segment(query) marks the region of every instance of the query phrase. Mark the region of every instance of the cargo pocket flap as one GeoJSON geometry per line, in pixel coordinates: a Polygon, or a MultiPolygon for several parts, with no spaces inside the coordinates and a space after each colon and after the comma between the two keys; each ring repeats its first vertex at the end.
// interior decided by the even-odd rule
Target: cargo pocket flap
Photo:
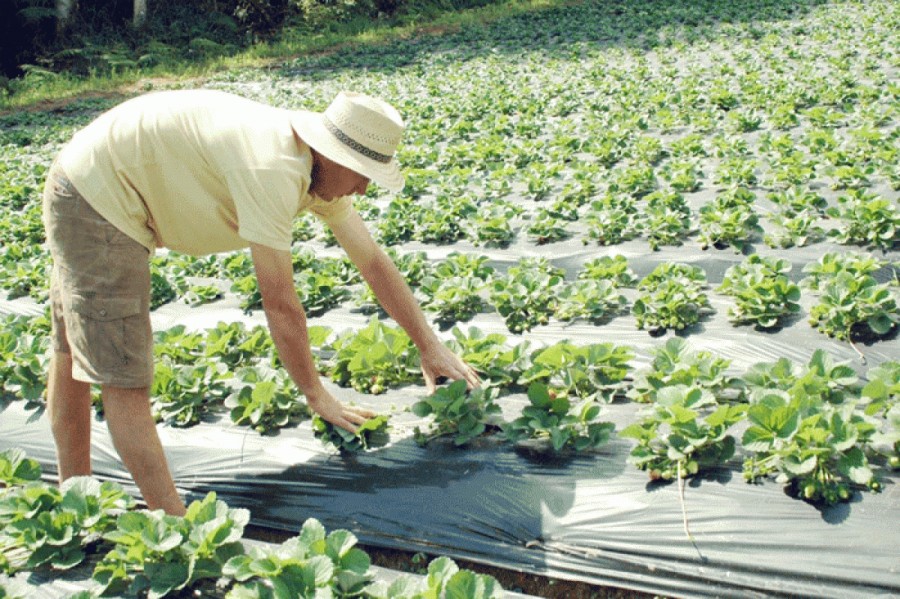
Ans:
{"type": "Polygon", "coordinates": [[[72,296],[72,310],[89,318],[100,321],[109,321],[122,319],[139,314],[141,310],[141,302],[139,297],[100,298],[86,298],[82,296],[72,296]]]}

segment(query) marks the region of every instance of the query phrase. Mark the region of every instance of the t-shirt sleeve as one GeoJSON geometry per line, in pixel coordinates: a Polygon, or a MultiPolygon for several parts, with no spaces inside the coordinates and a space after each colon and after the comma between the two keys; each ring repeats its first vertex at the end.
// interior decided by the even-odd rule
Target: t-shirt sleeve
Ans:
{"type": "Polygon", "coordinates": [[[265,169],[234,170],[226,175],[226,183],[234,201],[238,226],[238,235],[249,242],[256,243],[279,250],[290,250],[292,243],[292,222],[300,208],[300,201],[303,191],[300,184],[282,171],[265,169]]]}
{"type": "Polygon", "coordinates": [[[313,198],[306,208],[330,227],[340,223],[344,220],[352,213],[353,209],[352,200],[351,196],[343,196],[330,201],[326,201],[318,198],[313,198]]]}

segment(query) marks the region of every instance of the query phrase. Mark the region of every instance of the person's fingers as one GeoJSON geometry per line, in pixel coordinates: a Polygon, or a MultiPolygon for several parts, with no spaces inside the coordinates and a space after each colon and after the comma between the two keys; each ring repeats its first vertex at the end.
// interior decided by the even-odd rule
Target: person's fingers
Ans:
{"type": "Polygon", "coordinates": [[[375,417],[377,414],[376,412],[363,408],[357,407],[349,408],[349,411],[366,419],[375,417]]]}
{"type": "Polygon", "coordinates": [[[466,375],[465,379],[469,385],[469,389],[480,386],[481,380],[477,373],[473,368],[469,367],[466,375]]]}
{"type": "Polygon", "coordinates": [[[428,370],[423,370],[423,374],[425,381],[427,391],[429,395],[434,393],[436,389],[435,376],[428,370]]]}
{"type": "Polygon", "coordinates": [[[360,424],[364,423],[368,419],[365,415],[352,411],[347,410],[344,414],[344,418],[349,421],[356,424],[360,424]]]}
{"type": "Polygon", "coordinates": [[[357,434],[358,427],[343,416],[339,416],[330,422],[352,433],[357,434]]]}

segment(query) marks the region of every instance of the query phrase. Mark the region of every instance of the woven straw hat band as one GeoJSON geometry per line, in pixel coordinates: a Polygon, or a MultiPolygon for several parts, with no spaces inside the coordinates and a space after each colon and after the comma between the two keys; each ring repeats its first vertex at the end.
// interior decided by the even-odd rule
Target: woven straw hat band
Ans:
{"type": "Polygon", "coordinates": [[[371,97],[344,92],[339,95],[323,114],[323,122],[331,134],[346,147],[376,162],[387,164],[392,158],[401,139],[404,127],[400,116],[392,106],[371,97]]]}

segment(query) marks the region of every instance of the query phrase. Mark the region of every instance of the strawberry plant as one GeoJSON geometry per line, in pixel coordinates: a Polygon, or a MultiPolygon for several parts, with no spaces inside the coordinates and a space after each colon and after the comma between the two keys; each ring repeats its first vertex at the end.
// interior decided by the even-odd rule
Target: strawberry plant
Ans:
{"type": "Polygon", "coordinates": [[[228,392],[225,380],[228,374],[227,367],[220,362],[206,361],[185,365],[164,361],[156,363],[154,379],[150,392],[155,415],[160,419],[169,421],[176,426],[191,426],[199,423],[203,415],[211,410],[213,406],[220,404],[228,392]]]}
{"type": "Polygon", "coordinates": [[[855,278],[861,278],[872,274],[887,264],[870,254],[857,252],[826,252],[817,261],[808,263],[802,270],[808,276],[800,283],[805,287],[819,293],[824,292],[833,282],[836,276],[842,272],[847,272],[855,278]]]}
{"type": "Polygon", "coordinates": [[[172,362],[183,364],[191,364],[196,362],[205,355],[206,343],[205,335],[201,332],[195,331],[188,331],[184,325],[178,325],[171,328],[154,332],[154,343],[153,350],[155,359],[167,359],[172,362]]]}
{"type": "Polygon", "coordinates": [[[513,241],[515,234],[510,224],[511,220],[522,212],[522,208],[501,200],[497,200],[479,207],[470,222],[469,240],[476,246],[496,247],[505,248],[513,241]]]}
{"type": "Polygon", "coordinates": [[[374,577],[370,570],[371,559],[364,551],[356,547],[357,538],[347,530],[336,530],[326,534],[325,528],[316,519],[308,519],[303,525],[298,535],[273,548],[256,546],[248,548],[248,552],[231,557],[223,568],[223,573],[237,581],[226,597],[240,599],[275,597],[341,597],[368,596],[367,590],[374,577]]]}
{"type": "Polygon", "coordinates": [[[486,282],[476,277],[458,277],[427,276],[421,281],[420,290],[426,297],[422,304],[424,308],[436,312],[435,321],[440,324],[447,325],[457,322],[463,322],[471,319],[482,310],[484,303],[481,294],[486,287],[486,282]]]}
{"type": "Polygon", "coordinates": [[[703,172],[695,161],[687,160],[677,160],[667,165],[664,170],[664,177],[669,186],[677,192],[683,192],[685,193],[698,191],[702,187],[703,172]]]}
{"type": "Polygon", "coordinates": [[[673,385],[661,388],[657,391],[655,403],[643,411],[641,420],[626,427],[618,433],[620,437],[636,439],[637,445],[632,449],[629,461],[642,470],[648,470],[651,480],[668,480],[693,476],[705,470],[721,466],[735,454],[735,438],[728,432],[732,426],[743,419],[746,408],[743,404],[717,406],[714,396],[708,391],[695,386],[673,385]]]}
{"type": "Polygon", "coordinates": [[[516,442],[526,439],[547,439],[555,452],[571,449],[581,451],[597,448],[606,443],[615,427],[614,423],[597,421],[601,407],[591,400],[585,401],[578,405],[572,405],[565,394],[556,393],[540,383],[531,383],[527,392],[530,405],[523,408],[521,416],[502,426],[505,439],[516,442]]]}
{"type": "Polygon", "coordinates": [[[592,259],[584,263],[581,270],[578,275],[578,279],[597,280],[609,280],[617,287],[634,287],[638,282],[638,278],[628,265],[627,259],[621,255],[605,256],[592,259]]]}
{"type": "Polygon", "coordinates": [[[840,221],[840,225],[828,232],[838,243],[847,244],[869,245],[886,250],[890,250],[898,247],[898,229],[900,229],[900,215],[896,203],[863,190],[853,190],[838,198],[838,206],[829,208],[826,212],[832,218],[840,221]]]}
{"type": "Polygon", "coordinates": [[[413,219],[416,224],[415,239],[427,243],[443,244],[452,243],[465,237],[463,225],[477,210],[476,204],[471,198],[464,195],[442,195],[432,202],[423,204],[420,210],[413,219]]]}
{"type": "Polygon", "coordinates": [[[897,289],[886,283],[880,285],[873,276],[854,276],[848,272],[842,272],[835,276],[810,311],[809,322],[828,336],[852,342],[852,336],[867,333],[882,336],[889,334],[900,321],[897,289]]]}
{"type": "Polygon", "coordinates": [[[857,397],[859,393],[858,384],[859,379],[855,370],[845,361],[836,361],[828,354],[822,350],[816,350],[806,365],[798,365],[783,357],[772,363],[760,363],[753,366],[743,375],[742,379],[750,392],[757,393],[773,389],[787,392],[793,397],[823,400],[836,405],[857,397]]]}
{"type": "Polygon", "coordinates": [[[730,320],[736,323],[752,323],[761,328],[775,327],[787,317],[800,311],[800,288],[786,277],[793,265],[786,259],[768,258],[753,253],[741,263],[728,268],[722,283],[717,290],[733,298],[736,303],[728,311],[730,320]]]}
{"type": "Polygon", "coordinates": [[[567,321],[582,318],[594,324],[601,324],[622,312],[627,304],[627,299],[618,290],[614,283],[608,280],[600,280],[584,279],[563,285],[557,296],[558,303],[555,312],[555,316],[562,321],[567,321]]]}
{"type": "Polygon", "coordinates": [[[592,240],[601,245],[614,245],[633,238],[639,233],[638,214],[635,199],[627,195],[614,195],[610,194],[599,200],[592,202],[584,217],[584,221],[588,228],[585,244],[592,240]]]}
{"type": "Polygon", "coordinates": [[[660,333],[670,328],[680,330],[698,322],[703,314],[711,312],[712,308],[704,291],[706,284],[705,274],[701,268],[681,263],[666,262],[659,265],[646,277],[642,280],[638,287],[641,294],[635,301],[632,307],[638,329],[648,328],[651,333],[660,333]]]}
{"type": "Polygon", "coordinates": [[[717,398],[722,398],[726,395],[740,395],[741,382],[739,378],[728,375],[727,371],[731,364],[729,360],[717,357],[706,351],[692,351],[684,338],[674,337],[667,341],[665,345],[655,350],[653,359],[649,367],[637,371],[631,386],[626,394],[633,401],[645,403],[655,403],[658,392],[662,389],[673,386],[696,387],[708,392],[717,398]]]}
{"type": "Polygon", "coordinates": [[[376,599],[425,599],[445,597],[447,598],[456,597],[468,599],[502,599],[506,594],[497,580],[490,576],[459,568],[451,558],[441,556],[429,563],[425,577],[420,580],[407,576],[401,576],[388,585],[385,581],[377,581],[371,586],[366,588],[366,596],[376,599]]]}
{"type": "Polygon", "coordinates": [[[691,133],[680,138],[670,141],[668,151],[673,158],[702,158],[708,155],[706,148],[704,146],[704,137],[696,133],[691,133]]]}
{"type": "Polygon", "coordinates": [[[532,365],[522,373],[518,381],[522,385],[539,382],[548,386],[561,395],[573,394],[582,399],[612,401],[614,394],[622,388],[624,379],[630,368],[628,363],[634,356],[629,348],[608,343],[599,343],[582,346],[578,346],[566,341],[562,341],[545,348],[535,351],[531,357],[532,365]]]}
{"type": "Polygon", "coordinates": [[[743,156],[725,156],[717,167],[713,180],[717,183],[724,186],[752,186],[757,182],[756,167],[756,161],[743,156]]]}
{"type": "Polygon", "coordinates": [[[864,448],[875,431],[875,426],[856,411],[855,401],[836,406],[819,398],[795,395],[786,391],[770,390],[755,394],[747,415],[752,425],[743,434],[743,447],[753,454],[744,461],[744,476],[748,483],[774,474],[777,482],[787,485],[791,493],[810,502],[830,504],[849,500],[852,488],[857,487],[877,492],[881,487],[869,466],[864,448]]]}
{"type": "Polygon", "coordinates": [[[402,195],[392,200],[385,211],[375,231],[375,236],[380,243],[389,246],[397,245],[412,240],[416,231],[417,216],[422,207],[413,198],[406,195],[402,195]]]}
{"type": "Polygon", "coordinates": [[[102,586],[104,594],[134,594],[145,593],[152,599],[181,591],[200,590],[204,584],[211,584],[222,576],[225,564],[231,559],[245,552],[240,541],[245,526],[249,520],[249,512],[244,509],[231,509],[211,492],[204,499],[190,504],[184,517],[166,515],[162,510],[121,513],[116,522],[116,528],[102,535],[105,540],[113,543],[113,547],[94,569],[93,579],[102,586]]]}
{"type": "Polygon", "coordinates": [[[762,228],[758,224],[758,216],[753,209],[752,200],[748,203],[740,194],[721,194],[714,200],[703,205],[699,212],[699,238],[702,250],[711,247],[719,249],[730,246],[738,252],[743,252],[756,234],[762,232],[762,228]]]}
{"type": "Polygon", "coordinates": [[[824,229],[816,224],[819,219],[817,215],[807,212],[803,212],[791,215],[783,211],[769,213],[769,220],[772,226],[772,230],[764,234],[764,241],[769,247],[778,248],[802,247],[806,245],[820,241],[825,237],[824,229]]]}
{"type": "Polygon", "coordinates": [[[158,258],[154,257],[150,262],[151,290],[150,309],[153,310],[165,304],[176,300],[178,296],[177,290],[164,271],[158,258]]]}
{"type": "Polygon", "coordinates": [[[527,228],[528,237],[538,245],[543,245],[564,240],[570,237],[571,235],[566,226],[566,220],[553,214],[552,212],[545,209],[540,209],[537,213],[527,228]]]}
{"type": "Polygon", "coordinates": [[[613,171],[613,176],[609,186],[611,192],[625,195],[637,199],[654,191],[658,185],[655,173],[652,166],[640,164],[631,166],[627,166],[623,168],[618,168],[613,171]]]}
{"type": "Polygon", "coordinates": [[[317,229],[316,217],[309,213],[302,213],[295,218],[292,223],[292,243],[302,242],[309,241],[316,237],[317,229]]]}
{"type": "MultiPolygon", "coordinates": [[[[258,325],[249,328],[240,322],[228,323],[219,322],[214,328],[209,329],[204,332],[205,342],[203,356],[220,361],[230,368],[235,368],[273,354],[275,348],[267,327],[258,325]]],[[[316,337],[329,334],[330,330],[309,326],[308,335],[313,345],[316,337]]]]}
{"type": "Polygon", "coordinates": [[[40,464],[36,461],[26,456],[24,451],[14,448],[0,452],[0,488],[4,487],[19,486],[23,485],[29,482],[39,480],[42,472],[40,464]]]}
{"type": "Polygon", "coordinates": [[[10,488],[0,496],[0,551],[9,570],[32,569],[45,565],[56,569],[65,570],[80,564],[85,558],[84,546],[114,527],[117,514],[135,504],[119,485],[109,482],[103,483],[88,477],[72,477],[62,482],[58,488],[36,481],[10,488]]]}
{"type": "Polygon", "coordinates": [[[658,191],[648,195],[645,213],[644,230],[647,235],[651,249],[658,250],[660,245],[679,245],[689,232],[691,227],[691,211],[681,193],[658,191]]]}
{"type": "Polygon", "coordinates": [[[476,327],[471,327],[464,333],[458,326],[451,330],[453,338],[446,344],[465,361],[478,371],[481,376],[495,385],[507,385],[515,382],[530,363],[529,342],[523,342],[511,347],[506,344],[507,336],[497,333],[486,334],[476,327]]]}
{"type": "Polygon", "coordinates": [[[49,321],[42,317],[29,319],[25,317],[8,316],[3,321],[0,330],[0,391],[33,404],[43,398],[46,387],[46,374],[49,362],[49,321]]]}
{"type": "Polygon", "coordinates": [[[337,306],[350,297],[350,292],[344,287],[344,283],[331,275],[319,272],[311,272],[305,271],[294,275],[295,286],[302,305],[310,316],[320,315],[337,306]]]}
{"type": "Polygon", "coordinates": [[[504,319],[509,330],[514,333],[518,333],[529,330],[540,324],[546,324],[556,308],[557,303],[556,296],[557,290],[563,286],[563,272],[551,266],[545,258],[531,259],[521,259],[517,265],[510,267],[506,277],[494,279],[490,294],[490,300],[504,319]]]}
{"type": "Polygon", "coordinates": [[[495,269],[488,264],[489,258],[484,255],[466,253],[452,252],[444,259],[437,262],[434,266],[431,274],[440,277],[474,277],[484,281],[488,281],[495,275],[495,269]]]}
{"type": "Polygon", "coordinates": [[[865,409],[866,414],[873,415],[881,413],[886,414],[900,403],[900,361],[888,361],[869,369],[867,376],[867,382],[861,391],[861,397],[866,404],[865,409]]]}
{"type": "Polygon", "coordinates": [[[775,156],[770,165],[770,170],[764,183],[772,187],[783,188],[801,185],[805,184],[813,178],[815,173],[815,162],[809,159],[803,151],[794,149],[792,144],[789,148],[775,156]]]}
{"type": "Polygon", "coordinates": [[[366,327],[356,332],[348,331],[340,336],[331,344],[334,354],[330,362],[330,375],[333,381],[343,386],[350,386],[361,392],[377,394],[383,393],[387,387],[416,381],[421,378],[418,360],[418,352],[407,334],[400,327],[392,327],[380,322],[374,316],[366,327]]]}
{"type": "Polygon", "coordinates": [[[50,270],[50,263],[48,253],[38,245],[11,244],[0,247],[0,289],[6,290],[9,299],[28,296],[40,302],[45,302],[49,294],[49,284],[47,274],[50,270]]]}
{"type": "Polygon", "coordinates": [[[499,424],[501,408],[495,402],[497,391],[494,387],[476,388],[468,391],[466,380],[458,380],[447,386],[438,388],[435,393],[413,404],[411,412],[420,417],[432,416],[433,420],[426,432],[417,426],[414,433],[416,442],[423,446],[435,439],[445,436],[451,436],[456,446],[463,446],[499,424]]]}
{"type": "Polygon", "coordinates": [[[343,428],[332,424],[324,420],[317,414],[312,415],[312,426],[315,436],[327,445],[332,446],[342,453],[354,453],[385,445],[389,442],[388,425],[388,417],[383,415],[371,418],[359,425],[356,434],[343,428]]]}
{"type": "Polygon", "coordinates": [[[867,376],[868,381],[861,391],[860,403],[866,415],[875,418],[879,428],[872,436],[870,448],[876,459],[884,460],[889,468],[896,471],[900,468],[900,361],[888,361],[869,369],[867,376]]]}
{"type": "Polygon", "coordinates": [[[784,191],[771,193],[767,196],[777,207],[776,211],[769,214],[769,219],[774,227],[772,231],[764,236],[764,241],[771,247],[779,247],[786,248],[796,246],[800,247],[823,239],[826,231],[816,224],[824,214],[828,204],[823,197],[816,193],[800,187],[793,187],[784,191]]]}
{"type": "Polygon", "coordinates": [[[235,373],[235,390],[225,398],[224,405],[230,412],[231,419],[235,424],[252,426],[256,431],[265,434],[272,433],[282,428],[293,425],[309,416],[309,409],[297,399],[298,392],[289,376],[281,369],[269,371],[256,367],[243,367],[235,373]]]}

